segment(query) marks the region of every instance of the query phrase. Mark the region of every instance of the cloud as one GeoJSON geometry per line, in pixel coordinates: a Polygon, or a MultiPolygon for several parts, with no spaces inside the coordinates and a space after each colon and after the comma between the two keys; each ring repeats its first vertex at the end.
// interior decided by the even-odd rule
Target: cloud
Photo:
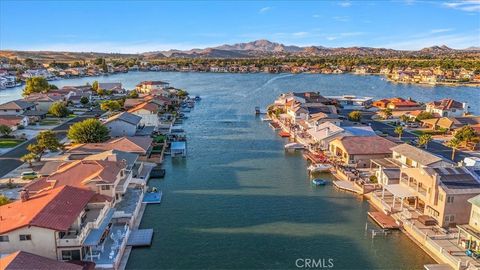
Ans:
{"type": "Polygon", "coordinates": [[[341,2],[337,4],[340,6],[346,8],[346,7],[350,7],[352,4],[349,2],[341,2]]]}
{"type": "Polygon", "coordinates": [[[318,14],[315,14],[311,16],[314,18],[319,18],[322,16],[318,14]]]}
{"type": "Polygon", "coordinates": [[[258,12],[258,13],[262,14],[267,12],[271,10],[271,7],[265,7],[261,8],[258,12]]]}
{"type": "Polygon", "coordinates": [[[306,32],[296,32],[291,34],[294,36],[297,37],[304,37],[308,35],[310,33],[306,32]]]}
{"type": "Polygon", "coordinates": [[[453,30],[452,28],[446,28],[442,29],[433,29],[429,32],[433,34],[439,33],[442,33],[449,32],[453,30]]]}
{"type": "Polygon", "coordinates": [[[466,1],[461,1],[445,2],[441,5],[447,8],[455,9],[463,11],[471,12],[480,11],[480,0],[464,0],[466,1]]]}

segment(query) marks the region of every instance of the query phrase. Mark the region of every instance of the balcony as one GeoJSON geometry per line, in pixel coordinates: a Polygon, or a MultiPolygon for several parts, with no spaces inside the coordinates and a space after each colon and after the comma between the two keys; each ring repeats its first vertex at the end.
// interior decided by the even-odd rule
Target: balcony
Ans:
{"type": "Polygon", "coordinates": [[[124,177],[121,178],[115,189],[116,191],[117,192],[124,193],[126,190],[132,179],[132,175],[131,171],[126,171],[124,177]]]}
{"type": "Polygon", "coordinates": [[[62,236],[57,239],[57,247],[76,246],[81,246],[85,240],[90,231],[98,227],[104,218],[105,218],[106,214],[110,208],[107,204],[102,208],[97,208],[91,209],[86,212],[86,216],[85,220],[80,227],[82,228],[79,230],[72,229],[62,236]]]}

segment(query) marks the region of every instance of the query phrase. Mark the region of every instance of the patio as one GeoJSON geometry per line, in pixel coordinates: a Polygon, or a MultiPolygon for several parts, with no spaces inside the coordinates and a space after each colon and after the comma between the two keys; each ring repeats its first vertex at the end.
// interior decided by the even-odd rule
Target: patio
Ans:
{"type": "Polygon", "coordinates": [[[138,188],[127,188],[126,192],[122,195],[122,200],[115,205],[116,211],[119,212],[123,212],[130,215],[133,214],[137,206],[138,205],[143,192],[142,189],[138,188]]]}
{"type": "Polygon", "coordinates": [[[87,252],[87,255],[85,256],[85,260],[95,262],[98,268],[111,268],[115,265],[118,258],[119,253],[122,249],[121,250],[122,245],[125,245],[127,240],[129,229],[127,224],[114,224],[105,231],[105,235],[103,240],[99,244],[94,246],[90,246],[90,248],[87,252]]]}

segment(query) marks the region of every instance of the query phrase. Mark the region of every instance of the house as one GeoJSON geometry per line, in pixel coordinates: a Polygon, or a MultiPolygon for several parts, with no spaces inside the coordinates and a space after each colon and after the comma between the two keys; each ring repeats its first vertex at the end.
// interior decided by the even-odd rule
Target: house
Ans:
{"type": "Polygon", "coordinates": [[[467,103],[463,103],[456,101],[452,99],[442,99],[442,100],[430,102],[426,104],[426,111],[432,113],[432,114],[436,113],[442,117],[460,117],[467,113],[468,113],[468,107],[467,103]]]}
{"type": "Polygon", "coordinates": [[[382,99],[373,102],[373,106],[378,108],[381,109],[389,109],[397,111],[414,110],[420,110],[422,106],[418,103],[410,99],[405,99],[398,97],[394,97],[396,98],[382,99]]]}
{"type": "Polygon", "coordinates": [[[124,109],[128,111],[130,109],[146,101],[142,98],[127,98],[124,103],[124,109]]]}
{"type": "Polygon", "coordinates": [[[114,137],[129,136],[134,136],[138,129],[140,128],[142,117],[132,114],[128,112],[122,112],[111,117],[107,119],[103,124],[108,128],[110,132],[110,136],[114,137]]]}
{"type": "Polygon", "coordinates": [[[135,86],[138,93],[153,94],[155,94],[163,96],[168,96],[169,92],[165,89],[169,87],[169,83],[161,81],[144,81],[135,86]]]}
{"type": "Polygon", "coordinates": [[[113,93],[124,93],[125,91],[126,90],[122,88],[122,84],[120,83],[98,83],[98,89],[103,89],[101,90],[109,91],[113,93]]]}
{"type": "Polygon", "coordinates": [[[22,100],[15,100],[6,103],[0,104],[0,115],[21,115],[28,111],[35,111],[37,106],[33,103],[22,100]]]}
{"type": "Polygon", "coordinates": [[[468,223],[467,224],[457,225],[458,231],[459,229],[458,239],[457,243],[461,244],[465,250],[470,250],[474,252],[480,251],[480,194],[474,197],[467,200],[471,205],[471,210],[468,223]]]}
{"type": "Polygon", "coordinates": [[[134,137],[125,137],[115,138],[103,143],[92,143],[80,144],[75,146],[67,151],[67,153],[70,157],[70,159],[81,159],[86,157],[86,156],[110,150],[119,150],[125,152],[135,153],[140,155],[140,160],[143,156],[145,158],[149,156],[151,152],[153,139],[148,137],[142,137],[136,136],[134,137]]]}
{"type": "Polygon", "coordinates": [[[405,204],[421,215],[427,216],[441,227],[454,227],[458,224],[464,224],[469,222],[471,207],[469,199],[480,194],[480,181],[478,175],[464,167],[441,167],[437,168],[425,167],[413,167],[409,168],[402,168],[400,178],[399,184],[389,185],[383,185],[382,198],[384,200],[389,197],[392,204],[387,207],[389,212],[395,212],[402,211],[405,204]]]}
{"type": "Polygon", "coordinates": [[[96,264],[87,262],[72,263],[64,262],[23,251],[17,251],[10,254],[0,258],[0,263],[1,269],[6,270],[36,269],[61,270],[94,270],[96,264]]]}
{"type": "Polygon", "coordinates": [[[331,141],[343,135],[344,129],[330,122],[326,122],[314,127],[307,130],[307,132],[313,140],[315,144],[314,148],[318,150],[328,150],[329,144],[331,141]]]}
{"type": "Polygon", "coordinates": [[[441,129],[449,130],[450,131],[458,129],[468,125],[473,127],[474,129],[480,127],[480,117],[476,116],[466,116],[464,117],[446,117],[427,119],[421,121],[423,126],[429,128],[436,130],[441,129]]]}
{"type": "Polygon", "coordinates": [[[384,138],[377,136],[347,136],[335,139],[329,143],[329,152],[338,159],[338,161],[346,165],[354,165],[357,167],[369,167],[371,159],[376,159],[380,158],[391,157],[392,153],[390,149],[396,145],[396,144],[384,138]]]}
{"type": "Polygon", "coordinates": [[[57,93],[34,93],[24,98],[24,100],[28,102],[33,103],[36,105],[36,110],[48,112],[50,107],[53,103],[61,101],[65,101],[65,97],[61,94],[57,93]]]}
{"type": "Polygon", "coordinates": [[[28,126],[29,122],[29,118],[27,116],[19,115],[0,115],[0,125],[4,125],[10,127],[13,132],[19,128],[28,126]]]}
{"type": "MultiPolygon", "coordinates": [[[[59,252],[59,239],[66,239],[67,235],[72,234],[80,229],[80,226],[83,221],[89,203],[95,195],[94,191],[68,186],[63,186],[49,190],[41,194],[31,196],[28,191],[24,191],[21,195],[22,199],[2,206],[0,206],[0,212],[2,217],[0,220],[0,251],[11,253],[19,250],[24,251],[55,260],[68,260],[61,254],[66,252],[59,252]]],[[[73,254],[70,251],[68,259],[81,259],[81,251],[79,250],[73,254]]],[[[72,238],[72,244],[76,238],[72,238]]]]}
{"type": "Polygon", "coordinates": [[[158,112],[159,114],[159,105],[152,101],[147,101],[142,103],[141,103],[134,107],[128,110],[128,113],[135,115],[139,117],[140,117],[140,124],[141,124],[145,126],[152,126],[156,128],[160,124],[159,117],[158,112]]]}

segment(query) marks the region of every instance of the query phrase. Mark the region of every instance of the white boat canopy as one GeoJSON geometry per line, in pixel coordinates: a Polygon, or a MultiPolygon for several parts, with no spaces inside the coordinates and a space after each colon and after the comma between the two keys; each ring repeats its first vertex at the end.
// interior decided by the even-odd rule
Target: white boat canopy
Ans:
{"type": "Polygon", "coordinates": [[[402,198],[416,197],[415,193],[408,188],[400,184],[393,184],[389,185],[385,185],[385,188],[396,197],[404,199],[402,198]]]}

